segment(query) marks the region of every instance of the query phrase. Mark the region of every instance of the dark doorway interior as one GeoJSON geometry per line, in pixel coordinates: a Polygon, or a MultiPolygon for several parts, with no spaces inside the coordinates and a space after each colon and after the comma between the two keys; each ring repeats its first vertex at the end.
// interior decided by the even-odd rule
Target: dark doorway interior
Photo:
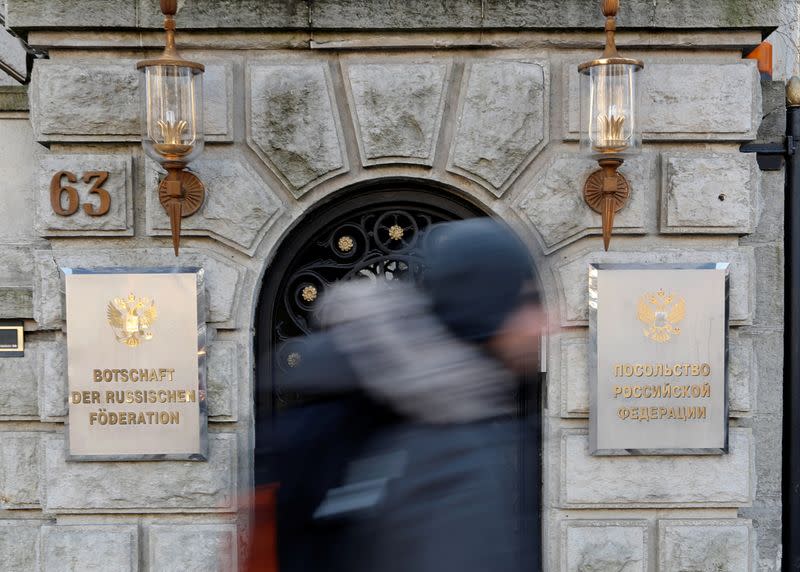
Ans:
{"type": "MultiPolygon", "coordinates": [[[[427,227],[435,223],[488,215],[485,211],[448,190],[431,185],[410,184],[406,181],[383,181],[341,194],[311,211],[286,238],[265,274],[256,319],[256,423],[267,423],[284,408],[296,402],[296,396],[277,394],[272,383],[274,368],[290,368],[303,358],[303,341],[297,338],[314,331],[312,316],[316,300],[335,282],[363,277],[391,280],[417,280],[423,270],[418,254],[427,227]]],[[[530,376],[530,380],[519,400],[519,413],[528,419],[526,433],[518,459],[510,460],[509,470],[518,471],[520,477],[519,502],[540,507],[541,483],[541,393],[538,368],[530,376]]],[[[540,517],[533,523],[526,523],[521,532],[532,550],[541,555],[540,517]]],[[[540,348],[530,348],[538,353],[540,348]]]]}

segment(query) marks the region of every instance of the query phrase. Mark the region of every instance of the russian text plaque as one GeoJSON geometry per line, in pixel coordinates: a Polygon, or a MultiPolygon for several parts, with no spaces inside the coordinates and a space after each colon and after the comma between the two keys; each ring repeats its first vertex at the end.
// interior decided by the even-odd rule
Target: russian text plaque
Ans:
{"type": "Polygon", "coordinates": [[[664,454],[720,454],[728,451],[727,354],[729,268],[727,263],[701,264],[590,264],[589,273],[590,337],[590,452],[595,455],[664,454]]]}
{"type": "Polygon", "coordinates": [[[65,268],[68,367],[68,439],[70,460],[205,460],[207,456],[207,413],[205,363],[206,333],[203,271],[199,269],[117,269],[89,270],[65,268]]]}

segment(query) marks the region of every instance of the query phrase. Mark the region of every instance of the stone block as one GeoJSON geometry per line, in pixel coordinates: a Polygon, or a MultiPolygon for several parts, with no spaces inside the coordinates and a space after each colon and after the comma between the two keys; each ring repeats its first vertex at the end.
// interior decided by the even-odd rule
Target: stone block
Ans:
{"type": "Polygon", "coordinates": [[[67,445],[62,435],[52,435],[45,438],[43,458],[44,466],[42,487],[45,511],[58,513],[125,512],[135,513],[144,511],[151,512],[228,512],[236,510],[235,500],[237,477],[237,455],[236,434],[209,434],[209,460],[205,462],[181,461],[80,463],[66,461],[67,445]]]}
{"type": "MultiPolygon", "coordinates": [[[[561,390],[561,416],[566,417],[587,417],[590,409],[588,352],[590,340],[585,335],[562,337],[560,342],[561,390]]],[[[729,382],[729,408],[731,417],[738,417],[743,413],[751,411],[753,398],[752,394],[753,380],[755,376],[755,360],[752,337],[729,334],[729,360],[728,364],[729,382]]]]}
{"type": "Polygon", "coordinates": [[[561,392],[561,410],[562,416],[587,416],[589,411],[589,386],[588,339],[585,335],[564,337],[560,340],[561,392]]]}
{"type": "Polygon", "coordinates": [[[39,486],[40,462],[40,444],[42,432],[5,431],[0,433],[0,509],[15,509],[38,508],[40,503],[39,486]]]}
{"type": "Polygon", "coordinates": [[[62,422],[68,413],[67,402],[68,386],[67,375],[67,357],[66,346],[63,341],[48,341],[46,342],[38,342],[36,355],[37,375],[39,388],[39,410],[41,421],[46,422],[62,422]]]}
{"type": "Polygon", "coordinates": [[[138,528],[135,524],[127,525],[44,525],[41,530],[42,572],[104,572],[108,571],[123,572],[135,572],[139,570],[138,561],[138,528]]]}
{"type": "Polygon", "coordinates": [[[754,245],[756,266],[755,270],[756,288],[756,299],[754,323],[758,325],[770,328],[779,328],[784,322],[784,272],[785,256],[782,242],[775,241],[767,244],[754,245]]]}
{"type": "MultiPolygon", "coordinates": [[[[281,202],[258,174],[240,154],[231,152],[227,147],[224,152],[208,148],[191,166],[191,170],[196,173],[207,189],[205,201],[197,213],[181,220],[182,235],[210,236],[241,251],[251,254],[257,245],[259,239],[277,219],[283,208],[281,202]]],[[[158,198],[158,185],[164,175],[155,162],[147,160],[145,166],[147,217],[147,229],[149,235],[172,236],[168,217],[158,198]]]]}
{"type": "Polygon", "coordinates": [[[34,286],[33,316],[39,329],[61,329],[64,317],[64,309],[61,297],[64,290],[61,283],[60,271],[51,251],[47,250],[34,251],[34,270],[33,274],[34,286]]]}
{"type": "Polygon", "coordinates": [[[297,197],[324,180],[348,170],[342,131],[334,96],[329,68],[323,63],[274,64],[259,62],[250,64],[247,70],[249,93],[247,104],[247,141],[253,149],[297,197]]]}
{"type": "MultiPolygon", "coordinates": [[[[31,120],[36,140],[40,142],[77,141],[129,141],[138,143],[141,139],[139,91],[139,79],[135,64],[137,60],[53,60],[39,59],[34,66],[29,97],[31,104],[31,120]]],[[[232,113],[231,104],[233,85],[232,64],[207,63],[204,78],[204,129],[207,141],[232,141],[232,113]]]]}
{"type": "MultiPolygon", "coordinates": [[[[311,21],[309,4],[304,0],[183,0],[178,6],[176,17],[181,29],[208,29],[217,30],[227,28],[300,28],[307,29],[311,21]],[[224,13],[224,18],[219,17],[224,13]]],[[[139,21],[141,27],[162,28],[163,18],[157,3],[144,0],[139,3],[139,21]]]]}
{"type": "Polygon", "coordinates": [[[24,81],[27,77],[27,53],[19,38],[11,34],[4,28],[0,28],[0,62],[5,70],[12,72],[16,79],[24,81]]]}
{"type": "Polygon", "coordinates": [[[32,288],[18,287],[14,288],[0,287],[0,319],[8,319],[33,318],[33,307],[32,288]]]}
{"type": "Polygon", "coordinates": [[[0,251],[0,287],[23,289],[30,289],[32,285],[31,275],[34,267],[31,257],[31,247],[8,245],[4,245],[0,251]]]}
{"type": "Polygon", "coordinates": [[[207,381],[209,417],[233,421],[237,419],[238,388],[240,383],[244,382],[241,369],[242,359],[239,343],[229,341],[215,341],[208,347],[207,362],[207,381]]]}
{"type": "MultiPolygon", "coordinates": [[[[34,140],[32,127],[26,116],[14,114],[18,117],[8,117],[12,114],[2,114],[6,117],[0,118],[0,178],[3,182],[3,191],[0,195],[0,210],[3,214],[3,223],[0,227],[0,242],[8,244],[21,244],[33,242],[35,238],[35,209],[31,207],[35,203],[34,176],[37,165],[37,157],[41,148],[34,140]]],[[[14,101],[6,101],[8,95],[0,86],[0,111],[18,111],[19,105],[14,105],[14,101]]],[[[27,110],[27,94],[22,90],[21,97],[26,101],[25,110],[27,110]]]]}
{"type": "MultiPolygon", "coordinates": [[[[758,572],[780,572],[784,569],[786,548],[782,541],[782,534],[783,526],[780,502],[770,503],[768,508],[746,509],[740,511],[740,518],[752,518],[753,524],[753,539],[755,546],[756,562],[754,566],[758,572]]],[[[780,468],[776,472],[780,474],[780,468]]]]}
{"type": "Polygon", "coordinates": [[[758,134],[758,140],[762,142],[781,142],[786,133],[786,82],[783,80],[761,80],[762,96],[762,121],[759,127],[758,134]]]}
{"type": "MultiPolygon", "coordinates": [[[[59,267],[70,268],[139,267],[173,267],[177,263],[171,246],[164,248],[143,248],[55,251],[36,251],[35,256],[34,313],[40,328],[47,329],[61,328],[64,317],[64,311],[62,298],[63,280],[59,267]]],[[[208,306],[208,321],[212,323],[227,322],[235,319],[240,286],[243,280],[244,270],[223,258],[208,251],[191,248],[184,243],[181,249],[180,265],[188,267],[201,267],[205,269],[206,295],[208,306]]]]}
{"type": "MultiPolygon", "coordinates": [[[[765,519],[776,518],[780,521],[780,512],[783,484],[782,462],[785,455],[785,444],[789,439],[783,436],[783,415],[769,413],[765,414],[755,413],[752,417],[752,422],[755,442],[757,443],[755,463],[756,467],[757,495],[752,512],[754,514],[772,511],[773,515],[765,516],[765,519]]],[[[750,516],[743,512],[739,516],[750,516]]]]}
{"type": "Polygon", "coordinates": [[[783,171],[766,171],[760,173],[760,188],[759,207],[756,227],[753,233],[741,239],[743,244],[752,243],[752,244],[783,240],[785,216],[784,209],[784,195],[785,191],[784,180],[785,176],[783,171]]]}
{"type": "Polygon", "coordinates": [[[728,358],[729,406],[732,416],[751,411],[753,404],[753,381],[756,376],[754,347],[752,337],[740,335],[729,336],[729,354],[728,358]]]}
{"type": "Polygon", "coordinates": [[[6,26],[11,27],[18,27],[24,29],[43,27],[101,27],[105,28],[124,27],[131,27],[136,22],[137,2],[125,1],[89,0],[77,3],[71,0],[56,0],[43,3],[37,0],[7,0],[6,26]]]}
{"type": "MultiPolygon", "coordinates": [[[[741,60],[733,63],[647,63],[640,80],[641,98],[640,114],[644,140],[719,140],[742,141],[755,139],[760,122],[762,109],[760,80],[755,60],[741,60]]],[[[579,138],[580,120],[579,75],[576,61],[565,65],[563,76],[565,80],[565,138],[575,139],[579,138]]]]}
{"type": "Polygon", "coordinates": [[[772,331],[760,329],[751,336],[754,347],[757,387],[757,413],[781,417],[784,410],[784,397],[783,393],[784,375],[784,356],[783,329],[776,329],[772,331]]]}
{"type": "MultiPolygon", "coordinates": [[[[652,25],[671,27],[691,27],[701,23],[703,27],[737,28],[735,27],[761,28],[771,22],[775,25],[779,22],[778,5],[771,0],[711,0],[707,2],[669,2],[665,3],[657,2],[653,7],[650,18],[652,25]]],[[[638,8],[644,11],[644,4],[639,4],[638,8]]]]}
{"type": "Polygon", "coordinates": [[[0,420],[6,419],[38,417],[37,380],[36,360],[40,345],[31,343],[26,346],[23,357],[15,357],[0,359],[0,420]]]}
{"type": "Polygon", "coordinates": [[[759,183],[759,172],[755,154],[728,153],[672,152],[663,155],[662,183],[661,233],[703,233],[746,234],[754,231],[755,199],[759,183]]]}
{"type": "Polygon", "coordinates": [[[545,144],[548,136],[547,105],[549,98],[549,69],[546,64],[539,62],[494,60],[469,63],[465,70],[455,132],[453,138],[448,169],[468,177],[484,185],[497,196],[501,196],[519,172],[527,165],[545,144]]]}
{"type": "Polygon", "coordinates": [[[675,263],[730,262],[730,320],[736,325],[750,323],[753,317],[755,290],[755,261],[753,249],[749,247],[741,247],[736,250],[706,250],[696,249],[689,251],[682,248],[654,249],[647,251],[585,251],[573,256],[553,270],[561,292],[561,321],[563,326],[584,325],[588,324],[588,297],[587,278],[590,263],[675,263]]]}
{"type": "MultiPolygon", "coordinates": [[[[38,233],[42,236],[93,236],[114,235],[133,236],[132,161],[130,154],[119,155],[101,154],[48,154],[42,155],[37,168],[35,193],[37,208],[36,224],[38,233]],[[52,205],[52,186],[55,181],[56,188],[71,188],[76,191],[75,200],[76,212],[68,216],[57,215],[52,205]],[[102,190],[107,192],[110,201],[108,213],[102,215],[90,215],[89,212],[96,213],[100,207],[102,190]]],[[[64,209],[70,209],[70,197],[69,190],[56,195],[57,204],[64,209]]]]}
{"type": "Polygon", "coordinates": [[[4,88],[15,87],[20,85],[19,80],[13,77],[7,73],[3,71],[0,75],[0,88],[4,88]]]}
{"type": "Polygon", "coordinates": [[[755,487],[754,476],[753,440],[751,429],[731,428],[729,436],[729,453],[725,455],[693,456],[635,456],[599,457],[589,455],[587,434],[574,430],[563,431],[561,443],[562,466],[561,483],[561,503],[564,508],[613,507],[627,508],[642,507],[735,507],[748,506],[752,501],[755,487]]]}
{"type": "Polygon", "coordinates": [[[40,570],[40,551],[39,542],[40,528],[43,521],[16,519],[12,520],[0,520],[0,561],[7,572],[31,572],[40,570]]]}
{"type": "MultiPolygon", "coordinates": [[[[582,193],[583,185],[590,174],[599,168],[596,162],[573,153],[558,153],[532,181],[515,207],[534,225],[542,240],[545,252],[549,253],[584,236],[602,233],[601,217],[586,204],[582,193]]],[[[653,153],[646,153],[626,162],[620,171],[627,177],[633,191],[624,209],[615,216],[613,232],[644,234],[648,207],[653,203],[657,185],[657,156],[653,153]]]]}
{"type": "Polygon", "coordinates": [[[480,0],[468,0],[452,3],[432,3],[426,0],[410,0],[400,3],[389,0],[359,0],[355,1],[327,0],[323,2],[315,2],[312,8],[312,20],[319,28],[371,28],[388,29],[409,28],[413,29],[438,28],[480,28],[482,21],[480,0]]]}
{"type": "Polygon", "coordinates": [[[435,148],[445,102],[445,89],[450,67],[447,63],[382,63],[343,65],[349,101],[356,126],[356,131],[363,164],[368,165],[399,162],[432,165],[435,148]]]}
{"type": "MultiPolygon", "coordinates": [[[[479,0],[433,3],[426,0],[411,0],[400,3],[390,0],[254,0],[187,0],[180,3],[177,18],[181,29],[260,29],[283,28],[310,30],[321,29],[406,29],[423,30],[501,28],[548,30],[586,28],[596,32],[598,14],[580,0],[565,0],[556,4],[537,0],[495,0],[486,3],[479,0]]],[[[620,24],[629,28],[696,28],[699,22],[706,28],[741,28],[771,32],[779,23],[780,0],[716,0],[697,3],[671,2],[654,4],[651,0],[631,0],[620,5],[620,24]]],[[[8,26],[23,30],[43,28],[123,28],[144,27],[161,29],[162,19],[150,0],[117,0],[111,1],[89,0],[77,3],[73,0],[8,0],[8,26]]]]}
{"type": "MultiPolygon", "coordinates": [[[[231,62],[209,60],[202,57],[205,67],[203,92],[204,98],[204,129],[207,142],[232,142],[234,137],[233,118],[234,77],[233,66],[231,62]]],[[[218,14],[217,9],[215,6],[215,13],[218,14]]]]}
{"type": "MultiPolygon", "coordinates": [[[[315,0],[311,6],[311,21],[314,28],[377,29],[461,29],[470,28],[555,29],[597,28],[597,13],[579,0],[562,1],[556,4],[534,0],[494,0],[488,3],[477,0],[466,0],[459,2],[432,3],[425,0],[415,0],[399,3],[388,0],[315,0]]],[[[777,0],[760,0],[753,2],[742,0],[717,0],[700,3],[653,3],[646,0],[635,0],[621,3],[620,25],[626,27],[651,28],[689,28],[702,21],[704,27],[715,28],[760,28],[771,31],[779,22],[777,0]]]]}
{"type": "Polygon", "coordinates": [[[565,572],[646,572],[648,568],[647,528],[649,524],[645,521],[627,520],[575,520],[561,522],[562,547],[561,551],[562,563],[561,569],[565,572]]]}
{"type": "Polygon", "coordinates": [[[744,572],[750,572],[754,570],[752,562],[752,526],[749,520],[735,519],[699,520],[660,520],[658,528],[659,532],[659,570],[665,572],[681,572],[689,570],[744,572]]]}
{"type": "Polygon", "coordinates": [[[2,85],[0,88],[0,111],[28,111],[29,107],[27,94],[28,90],[28,85],[2,85]]]}
{"type": "Polygon", "coordinates": [[[38,60],[34,66],[29,94],[31,106],[31,119],[36,140],[42,142],[65,140],[78,140],[95,138],[109,140],[117,139],[128,140],[140,139],[138,76],[132,59],[124,64],[116,60],[112,62],[64,62],[56,60],[38,60]]]}
{"type": "Polygon", "coordinates": [[[150,572],[181,572],[185,571],[202,572],[232,571],[237,569],[237,532],[235,524],[210,524],[198,523],[186,524],[172,523],[163,525],[155,524],[147,527],[149,552],[148,556],[150,572]]]}

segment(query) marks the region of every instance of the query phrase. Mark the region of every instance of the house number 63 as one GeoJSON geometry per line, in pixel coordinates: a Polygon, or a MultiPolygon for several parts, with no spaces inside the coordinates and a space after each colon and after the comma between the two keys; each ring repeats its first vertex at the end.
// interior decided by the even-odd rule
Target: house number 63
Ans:
{"type": "MultiPolygon", "coordinates": [[[[50,185],[50,200],[53,211],[60,216],[70,216],[77,212],[79,205],[79,196],[77,191],[74,187],[61,184],[65,176],[69,183],[77,183],[77,176],[70,171],[59,171],[52,177],[50,185]],[[66,194],[66,207],[61,202],[66,194]]],[[[90,216],[101,216],[107,214],[110,208],[111,198],[109,192],[102,187],[108,178],[110,172],[104,171],[90,171],[83,174],[81,179],[83,183],[92,184],[89,193],[98,195],[100,202],[99,206],[87,203],[83,204],[83,211],[90,216]]]]}

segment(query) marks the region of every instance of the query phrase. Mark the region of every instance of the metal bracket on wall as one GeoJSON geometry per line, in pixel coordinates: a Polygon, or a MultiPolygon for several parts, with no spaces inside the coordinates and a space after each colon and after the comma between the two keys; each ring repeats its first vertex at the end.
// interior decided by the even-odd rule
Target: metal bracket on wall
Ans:
{"type": "Polygon", "coordinates": [[[783,169],[786,157],[794,155],[797,149],[798,141],[792,136],[787,136],[784,142],[766,143],[745,143],[740,146],[740,152],[747,153],[756,153],[759,168],[763,171],[778,171],[783,169]]]}

